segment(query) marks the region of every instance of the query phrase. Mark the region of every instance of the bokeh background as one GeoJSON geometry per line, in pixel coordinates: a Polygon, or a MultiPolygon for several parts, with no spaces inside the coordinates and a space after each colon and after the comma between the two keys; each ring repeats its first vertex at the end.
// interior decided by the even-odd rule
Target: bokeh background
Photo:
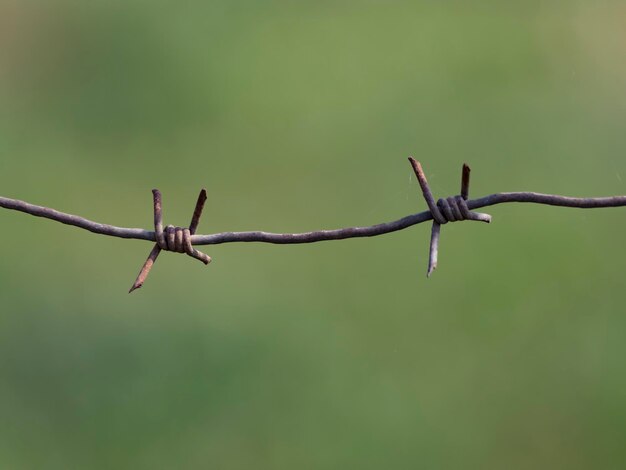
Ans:
{"type": "MultiPolygon", "coordinates": [[[[163,254],[142,290],[126,294],[152,244],[105,237],[12,211],[0,210],[0,469],[333,469],[338,468],[617,469],[626,466],[626,314],[624,288],[626,215],[622,209],[581,210],[524,205],[490,207],[493,224],[456,224],[443,227],[439,269],[426,280],[429,225],[379,237],[294,246],[235,244],[204,247],[215,260],[207,267],[182,255],[163,254]]],[[[582,196],[626,194],[626,7],[622,1],[413,2],[55,1],[0,1],[0,193],[114,225],[151,228],[151,188],[163,190],[165,223],[187,224],[199,189],[206,186],[209,198],[199,232],[258,229],[286,232],[378,223],[426,209],[406,158],[412,154],[422,161],[436,197],[458,193],[461,163],[473,166],[471,195],[527,190],[582,196]]]]}

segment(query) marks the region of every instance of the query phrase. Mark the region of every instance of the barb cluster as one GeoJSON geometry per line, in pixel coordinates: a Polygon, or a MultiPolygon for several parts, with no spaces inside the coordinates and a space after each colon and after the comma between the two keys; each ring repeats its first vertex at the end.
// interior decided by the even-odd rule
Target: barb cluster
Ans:
{"type": "Polygon", "coordinates": [[[171,225],[166,226],[164,232],[162,221],[162,198],[159,189],[153,189],[154,220],[156,244],[153,248],[129,292],[129,293],[142,286],[158,256],[162,250],[188,254],[188,255],[201,261],[205,264],[209,264],[212,260],[209,256],[193,248],[191,240],[191,236],[196,232],[205,202],[207,198],[205,188],[200,191],[189,228],[175,227],[171,225]]]}
{"type": "Polygon", "coordinates": [[[481,222],[491,223],[491,216],[487,214],[473,212],[469,210],[466,202],[469,195],[470,167],[464,163],[462,170],[461,195],[453,196],[446,198],[440,198],[436,204],[420,162],[416,161],[413,157],[408,157],[421,188],[425,199],[433,218],[427,275],[429,277],[437,266],[438,254],[438,247],[440,236],[441,225],[451,222],[466,220],[483,221],[481,222]]]}

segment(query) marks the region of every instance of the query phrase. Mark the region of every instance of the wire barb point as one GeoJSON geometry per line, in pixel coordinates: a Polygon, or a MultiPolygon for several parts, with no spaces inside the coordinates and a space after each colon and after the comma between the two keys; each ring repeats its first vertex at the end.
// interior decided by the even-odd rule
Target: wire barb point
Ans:
{"type": "Polygon", "coordinates": [[[467,164],[463,164],[462,170],[461,187],[460,195],[446,198],[440,198],[436,203],[429,186],[429,185],[421,164],[412,157],[408,157],[421,188],[425,200],[429,208],[433,220],[431,234],[431,238],[429,248],[429,261],[427,275],[429,278],[437,266],[439,241],[440,238],[441,226],[449,222],[468,220],[480,221],[490,223],[491,221],[491,216],[487,214],[473,212],[468,208],[467,199],[469,194],[470,168],[467,164]]]}
{"type": "Polygon", "coordinates": [[[162,219],[162,198],[159,189],[152,189],[154,215],[155,237],[156,243],[141,269],[133,285],[129,291],[131,293],[142,286],[162,250],[184,253],[192,257],[201,261],[207,266],[211,261],[211,257],[195,249],[192,245],[191,236],[196,232],[199,222],[207,197],[206,191],[203,187],[198,197],[189,228],[176,227],[169,225],[163,228],[162,219]]]}

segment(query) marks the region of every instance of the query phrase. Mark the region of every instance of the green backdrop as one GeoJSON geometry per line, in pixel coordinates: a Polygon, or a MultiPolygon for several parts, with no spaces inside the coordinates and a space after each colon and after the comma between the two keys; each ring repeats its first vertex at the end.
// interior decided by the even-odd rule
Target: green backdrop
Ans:
{"type": "MultiPolygon", "coordinates": [[[[12,211],[0,210],[0,469],[459,469],[621,469],[626,465],[625,282],[624,278],[626,215],[623,209],[582,210],[525,205],[489,207],[493,224],[455,223],[443,227],[438,271],[426,280],[429,224],[380,237],[295,246],[232,244],[205,247],[214,262],[207,267],[184,256],[164,252],[142,290],[126,294],[152,244],[106,237],[12,211]]],[[[436,197],[458,194],[462,162],[473,166],[471,195],[527,190],[578,196],[626,194],[626,81],[624,6],[622,1],[413,2],[49,1],[3,0],[0,4],[0,194],[121,226],[151,228],[151,188],[163,191],[165,223],[187,224],[199,189],[206,186],[209,196],[199,233],[238,230],[301,231],[378,223],[426,209],[406,158],[412,154],[422,162],[436,197]]]]}

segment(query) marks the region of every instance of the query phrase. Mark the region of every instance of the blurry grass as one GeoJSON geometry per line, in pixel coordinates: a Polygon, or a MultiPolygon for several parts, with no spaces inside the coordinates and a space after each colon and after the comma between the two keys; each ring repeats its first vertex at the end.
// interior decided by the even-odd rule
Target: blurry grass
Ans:
{"type": "MultiPolygon", "coordinates": [[[[623,374],[623,220],[620,209],[585,211],[523,205],[490,207],[495,223],[449,225],[442,234],[440,268],[426,281],[427,225],[378,238],[300,246],[238,244],[207,247],[215,262],[208,267],[174,255],[162,256],[144,288],[131,296],[125,294],[149,250],[148,243],[107,238],[4,210],[0,272],[0,468],[35,468],[363,468],[621,468],[625,458],[620,439],[626,427],[623,374]]],[[[625,194],[623,54],[622,4],[574,2],[384,3],[194,2],[173,6],[164,2],[3,2],[0,8],[0,192],[111,224],[150,227],[150,188],[162,189],[166,223],[186,224],[199,188],[210,192],[201,232],[256,229],[294,231],[376,223],[425,209],[405,157],[411,154],[421,160],[437,197],[457,192],[463,160],[473,166],[471,194],[526,190],[578,195],[625,194]]]]}

